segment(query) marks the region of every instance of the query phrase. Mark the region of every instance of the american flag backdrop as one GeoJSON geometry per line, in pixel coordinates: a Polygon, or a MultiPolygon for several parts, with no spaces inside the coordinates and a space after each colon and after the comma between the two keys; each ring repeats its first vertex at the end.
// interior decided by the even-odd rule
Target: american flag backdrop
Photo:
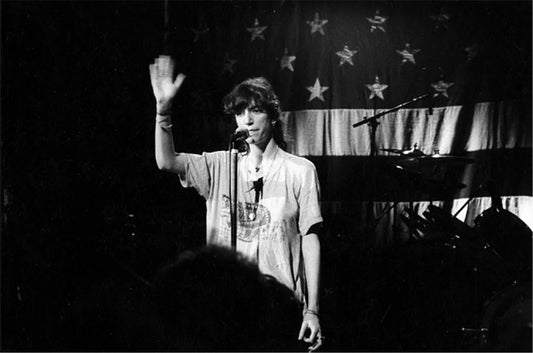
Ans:
{"type": "Polygon", "coordinates": [[[384,245],[410,238],[408,227],[398,218],[410,204],[418,214],[423,214],[429,204],[437,205],[471,226],[479,214],[491,206],[491,192],[501,196],[504,208],[517,215],[531,228],[533,224],[533,201],[531,187],[531,2],[507,2],[293,1],[271,1],[265,2],[224,1],[220,2],[167,2],[166,43],[178,62],[178,68],[190,75],[185,93],[192,124],[202,129],[202,138],[189,142],[203,150],[225,145],[226,132],[231,130],[232,119],[220,120],[220,98],[235,84],[250,76],[264,76],[271,81],[282,102],[284,128],[290,152],[310,159],[316,165],[321,185],[323,213],[330,232],[353,237],[364,237],[369,226],[375,236],[372,243],[384,245]],[[434,164],[425,168],[403,168],[419,174],[398,173],[397,163],[404,158],[398,152],[415,148],[427,155],[437,154],[472,159],[472,163],[434,164]],[[423,95],[427,96],[379,118],[375,139],[376,157],[371,157],[372,142],[369,124],[352,127],[356,123],[423,95]],[[457,186],[444,189],[426,188],[428,180],[457,186]],[[486,188],[490,181],[495,187],[486,188]]]}

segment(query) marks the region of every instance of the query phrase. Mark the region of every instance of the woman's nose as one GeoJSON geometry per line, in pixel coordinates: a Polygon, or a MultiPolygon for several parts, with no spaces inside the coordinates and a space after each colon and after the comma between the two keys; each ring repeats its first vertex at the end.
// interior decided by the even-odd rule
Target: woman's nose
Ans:
{"type": "Polygon", "coordinates": [[[244,113],[243,111],[243,123],[247,125],[249,125],[253,123],[252,115],[248,109],[245,109],[244,113]]]}

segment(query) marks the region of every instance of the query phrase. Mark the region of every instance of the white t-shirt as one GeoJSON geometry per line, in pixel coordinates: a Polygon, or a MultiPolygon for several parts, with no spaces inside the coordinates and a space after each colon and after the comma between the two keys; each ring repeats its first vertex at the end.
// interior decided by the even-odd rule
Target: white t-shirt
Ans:
{"type": "MultiPolygon", "coordinates": [[[[261,171],[256,173],[247,156],[239,156],[238,166],[239,172],[237,190],[237,250],[256,263],[262,273],[270,275],[293,290],[300,300],[304,300],[306,291],[304,267],[301,248],[301,237],[306,235],[311,226],[323,221],[319,204],[319,183],[315,167],[309,160],[288,153],[279,148],[272,139],[264,152],[261,171]],[[260,177],[264,178],[262,198],[256,203],[256,192],[253,188],[253,181],[260,177]]],[[[212,245],[231,246],[231,241],[228,158],[230,152],[223,151],[199,154],[187,154],[186,173],[179,176],[183,187],[194,187],[206,200],[206,243],[212,245]]]]}

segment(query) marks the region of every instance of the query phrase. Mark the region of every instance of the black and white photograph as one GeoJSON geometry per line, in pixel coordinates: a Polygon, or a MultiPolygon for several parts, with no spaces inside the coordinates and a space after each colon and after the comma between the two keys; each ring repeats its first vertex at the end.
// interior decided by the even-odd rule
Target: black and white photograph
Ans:
{"type": "Polygon", "coordinates": [[[1,163],[0,186],[0,350],[12,352],[385,352],[532,352],[532,243],[533,235],[532,76],[533,4],[527,0],[502,1],[178,0],[6,0],[0,2],[0,149],[1,163]]]}

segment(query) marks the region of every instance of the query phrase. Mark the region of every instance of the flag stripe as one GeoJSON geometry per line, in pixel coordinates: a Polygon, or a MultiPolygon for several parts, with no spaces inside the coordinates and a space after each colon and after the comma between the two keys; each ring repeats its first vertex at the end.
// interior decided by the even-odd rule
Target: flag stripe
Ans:
{"type": "MultiPolygon", "coordinates": [[[[376,144],[378,148],[409,149],[416,143],[421,151],[427,154],[433,154],[437,149],[440,154],[449,154],[458,151],[472,151],[497,148],[512,148],[531,147],[531,105],[524,100],[478,103],[471,107],[461,106],[452,106],[435,108],[430,116],[427,108],[417,109],[401,109],[380,118],[376,136],[376,144]]],[[[290,151],[296,155],[313,156],[329,155],[327,156],[370,155],[370,129],[364,124],[353,129],[352,125],[380,112],[366,109],[330,109],[328,110],[309,110],[285,112],[282,116],[290,151]]]]}

